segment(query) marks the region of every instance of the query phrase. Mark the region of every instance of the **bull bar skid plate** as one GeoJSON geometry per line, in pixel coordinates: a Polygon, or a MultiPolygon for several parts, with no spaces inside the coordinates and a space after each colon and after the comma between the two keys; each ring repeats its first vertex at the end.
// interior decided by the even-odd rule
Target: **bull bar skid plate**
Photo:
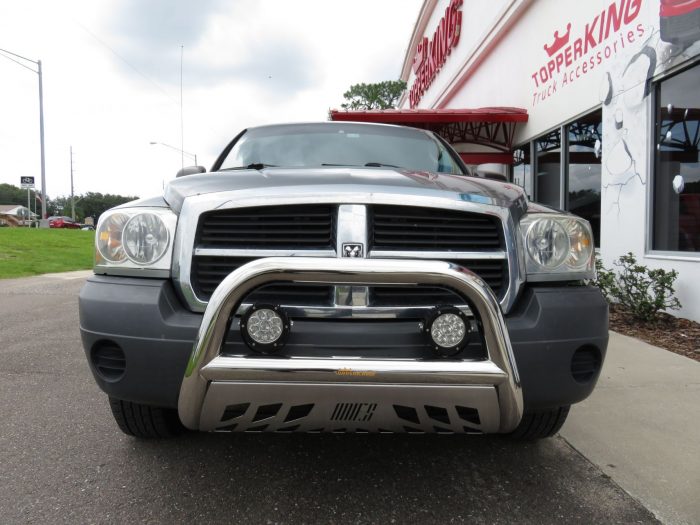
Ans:
{"type": "Polygon", "coordinates": [[[419,260],[349,259],[305,257],[271,257],[250,262],[228,275],[216,289],[207,306],[182,383],[178,403],[179,418],[187,428],[200,430],[271,431],[441,431],[462,432],[477,431],[506,433],[515,429],[522,418],[523,402],[521,386],[506,326],[497,300],[488,286],[470,270],[448,262],[419,260]],[[488,360],[437,359],[433,360],[342,358],[229,357],[220,355],[231,317],[252,289],[273,282],[364,285],[436,285],[450,288],[467,299],[481,321],[488,360]],[[289,418],[308,409],[303,418],[289,418]],[[362,419],[375,404],[368,419],[362,419]]]}

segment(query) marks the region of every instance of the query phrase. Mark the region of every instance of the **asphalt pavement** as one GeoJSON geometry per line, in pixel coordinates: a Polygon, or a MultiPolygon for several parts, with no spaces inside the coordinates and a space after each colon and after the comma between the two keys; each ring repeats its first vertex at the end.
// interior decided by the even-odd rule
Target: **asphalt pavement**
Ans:
{"type": "Polygon", "coordinates": [[[86,272],[0,281],[0,523],[189,523],[193,522],[310,523],[453,523],[657,523],[653,515],[560,437],[529,444],[511,442],[503,438],[481,436],[192,434],[170,441],[139,441],[121,434],[112,419],[106,399],[92,379],[80,344],[76,298],[86,272]]]}

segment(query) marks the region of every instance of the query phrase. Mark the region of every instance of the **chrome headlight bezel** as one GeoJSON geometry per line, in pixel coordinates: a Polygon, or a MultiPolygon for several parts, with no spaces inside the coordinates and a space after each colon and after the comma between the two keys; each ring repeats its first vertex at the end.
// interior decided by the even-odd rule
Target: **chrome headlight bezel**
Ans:
{"type": "Polygon", "coordinates": [[[100,274],[123,275],[127,276],[146,275],[153,277],[169,277],[172,263],[173,241],[176,229],[178,216],[168,208],[140,207],[138,208],[115,208],[103,213],[100,217],[95,234],[95,259],[94,272],[100,274]],[[160,237],[156,240],[163,243],[164,247],[157,251],[156,257],[150,262],[140,261],[128,253],[123,244],[122,234],[133,221],[148,217],[149,221],[157,221],[160,237]]]}
{"type": "Polygon", "coordinates": [[[586,280],[595,278],[595,250],[593,233],[589,222],[584,219],[570,214],[560,213],[527,213],[520,221],[520,239],[525,262],[525,268],[527,280],[533,282],[586,280]],[[530,248],[533,240],[529,238],[548,224],[565,232],[568,243],[568,253],[557,262],[550,266],[541,263],[532,254],[530,248]]]}

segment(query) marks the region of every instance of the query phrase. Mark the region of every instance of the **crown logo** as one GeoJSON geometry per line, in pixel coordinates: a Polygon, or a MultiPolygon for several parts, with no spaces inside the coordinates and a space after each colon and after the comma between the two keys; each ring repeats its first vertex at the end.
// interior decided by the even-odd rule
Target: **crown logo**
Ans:
{"type": "Polygon", "coordinates": [[[413,60],[413,71],[417,74],[419,69],[423,64],[426,58],[429,46],[427,37],[423,37],[423,39],[417,44],[416,49],[416,53],[413,60]]]}
{"type": "Polygon", "coordinates": [[[571,26],[571,23],[568,23],[566,32],[563,36],[559,37],[559,31],[554,31],[554,42],[550,45],[545,44],[543,47],[547,53],[549,57],[551,57],[564,46],[569,42],[571,26]]]}

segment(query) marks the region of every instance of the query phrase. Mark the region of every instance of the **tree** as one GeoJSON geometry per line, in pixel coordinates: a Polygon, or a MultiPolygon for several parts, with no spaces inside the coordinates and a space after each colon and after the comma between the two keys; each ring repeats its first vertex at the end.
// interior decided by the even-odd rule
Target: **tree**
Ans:
{"type": "Polygon", "coordinates": [[[348,101],[340,106],[347,110],[357,110],[390,109],[395,108],[401,95],[405,91],[407,84],[401,80],[396,81],[386,81],[368,84],[362,83],[353,85],[342,96],[348,101]]]}

